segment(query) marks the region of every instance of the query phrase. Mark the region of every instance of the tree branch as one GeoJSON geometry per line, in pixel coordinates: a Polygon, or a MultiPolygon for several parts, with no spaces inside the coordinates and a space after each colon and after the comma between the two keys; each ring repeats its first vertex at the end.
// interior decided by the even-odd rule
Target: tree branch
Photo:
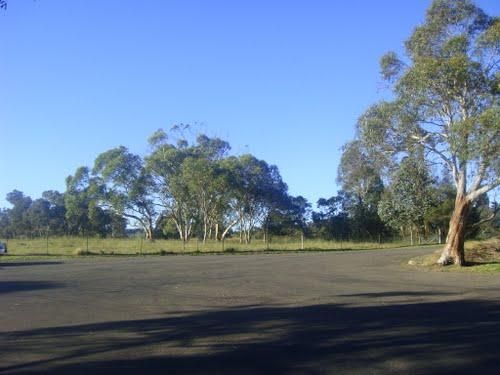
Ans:
{"type": "Polygon", "coordinates": [[[477,190],[480,186],[482,180],[484,176],[484,174],[486,170],[486,163],[484,159],[483,159],[480,164],[475,178],[474,181],[471,186],[470,191],[471,192],[473,192],[477,190]]]}
{"type": "Polygon", "coordinates": [[[478,222],[471,225],[471,228],[475,228],[485,223],[493,220],[496,216],[500,209],[500,207],[497,207],[488,217],[483,219],[478,222]]]}
{"type": "Polygon", "coordinates": [[[439,156],[449,168],[453,175],[456,184],[458,184],[458,176],[456,163],[445,155],[442,151],[440,151],[436,148],[425,143],[426,138],[429,136],[429,132],[426,136],[422,137],[421,137],[414,135],[411,137],[414,139],[419,143],[425,148],[429,150],[439,156]]]}
{"type": "Polygon", "coordinates": [[[500,185],[500,177],[497,177],[494,181],[489,184],[483,186],[474,191],[472,191],[467,195],[467,199],[472,202],[473,201],[479,197],[480,195],[485,193],[495,188],[500,185]]]}

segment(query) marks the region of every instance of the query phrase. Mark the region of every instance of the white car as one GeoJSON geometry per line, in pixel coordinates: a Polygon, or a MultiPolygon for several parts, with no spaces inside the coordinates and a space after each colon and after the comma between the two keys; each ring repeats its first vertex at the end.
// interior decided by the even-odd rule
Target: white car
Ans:
{"type": "Polygon", "coordinates": [[[7,245],[5,243],[1,242],[0,243],[0,255],[7,254],[7,245]]]}

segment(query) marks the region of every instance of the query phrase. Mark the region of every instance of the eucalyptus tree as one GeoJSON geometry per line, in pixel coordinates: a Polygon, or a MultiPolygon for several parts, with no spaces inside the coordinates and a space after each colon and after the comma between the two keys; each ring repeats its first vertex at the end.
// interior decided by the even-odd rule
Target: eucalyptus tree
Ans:
{"type": "Polygon", "coordinates": [[[417,152],[411,154],[403,159],[395,172],[387,192],[379,203],[378,212],[381,218],[391,226],[396,229],[401,229],[404,234],[404,229],[409,229],[412,246],[414,241],[413,233],[416,231],[420,242],[422,234],[425,229],[425,219],[429,214],[433,206],[432,195],[433,181],[421,152],[417,152]]]}
{"type": "Polygon", "coordinates": [[[185,159],[182,165],[182,171],[183,177],[192,196],[197,204],[199,221],[198,224],[201,228],[202,235],[204,241],[214,233],[214,237],[217,239],[219,235],[219,225],[220,219],[224,216],[224,212],[228,207],[229,188],[227,171],[222,167],[222,162],[227,155],[230,149],[229,143],[218,138],[211,138],[201,133],[196,140],[196,144],[192,146],[191,156],[185,159]]]}
{"type": "Polygon", "coordinates": [[[181,169],[181,176],[184,182],[186,190],[192,198],[196,206],[197,216],[197,225],[202,234],[202,238],[204,242],[214,233],[214,237],[218,239],[219,231],[219,221],[227,207],[228,193],[228,186],[227,175],[224,170],[220,165],[220,161],[216,160],[210,160],[199,156],[197,157],[188,157],[183,161],[181,169]]]}
{"type": "Polygon", "coordinates": [[[64,202],[66,210],[65,214],[68,230],[72,234],[84,234],[97,233],[105,236],[107,231],[107,227],[111,220],[107,214],[99,205],[99,200],[102,195],[102,183],[98,178],[92,177],[88,167],[78,167],[74,175],[71,175],[66,178],[66,191],[64,195],[64,202]]]}
{"type": "Polygon", "coordinates": [[[312,214],[313,229],[316,235],[328,240],[335,239],[340,240],[348,238],[350,234],[350,221],[345,204],[347,200],[345,191],[339,191],[337,196],[335,196],[328,198],[320,198],[317,202],[317,209],[312,214]]]}
{"type": "Polygon", "coordinates": [[[159,130],[150,137],[150,144],[152,148],[152,153],[147,159],[147,165],[153,176],[158,199],[165,210],[165,215],[174,222],[181,239],[185,241],[191,237],[196,226],[200,227],[203,234],[203,240],[207,239],[213,228],[217,238],[218,224],[218,219],[223,216],[222,212],[227,206],[225,202],[228,188],[226,178],[220,164],[230,148],[228,143],[217,138],[211,138],[204,135],[199,135],[194,143],[190,144],[187,140],[181,139],[175,144],[170,143],[166,132],[159,130]]]}
{"type": "Polygon", "coordinates": [[[100,201],[102,206],[112,211],[115,215],[122,216],[131,220],[142,229],[146,238],[150,240],[154,239],[154,231],[156,223],[159,217],[159,210],[153,198],[153,181],[152,177],[145,167],[141,157],[132,153],[123,145],[100,154],[94,162],[93,173],[103,184],[101,192],[100,201]]]}
{"type": "Polygon", "coordinates": [[[238,225],[240,233],[240,240],[248,244],[251,240],[254,229],[259,225],[263,224],[266,218],[272,210],[282,207],[286,199],[287,187],[283,181],[277,167],[273,165],[268,165],[265,161],[257,159],[254,155],[245,154],[238,157],[229,157],[224,162],[224,167],[230,176],[230,185],[231,197],[229,201],[229,210],[230,214],[227,218],[227,223],[222,234],[222,240],[232,228],[238,225]]]}
{"type": "Polygon", "coordinates": [[[372,240],[376,237],[381,235],[385,228],[378,214],[377,209],[384,187],[377,158],[373,158],[360,140],[355,140],[346,144],[343,148],[337,176],[337,181],[342,187],[343,194],[342,196],[343,200],[342,204],[349,217],[349,231],[352,237],[358,239],[364,239],[368,238],[372,240]]]}
{"type": "Polygon", "coordinates": [[[2,211],[4,217],[1,224],[2,232],[7,233],[11,236],[27,235],[44,236],[49,232],[57,234],[63,234],[66,230],[64,199],[62,194],[56,191],[48,191],[43,193],[42,197],[34,200],[20,191],[15,190],[7,194],[7,200],[11,203],[13,207],[2,211]]]}
{"type": "Polygon", "coordinates": [[[146,167],[153,177],[154,189],[157,201],[163,209],[162,217],[173,220],[181,240],[185,241],[190,237],[194,221],[195,223],[196,215],[193,200],[190,196],[188,191],[181,176],[181,167],[184,160],[188,155],[187,142],[182,141],[177,143],[177,146],[169,143],[167,134],[164,130],[160,129],[151,135],[148,141],[152,149],[151,153],[146,159],[146,167]]]}
{"type": "Polygon", "coordinates": [[[440,179],[435,182],[431,189],[430,193],[431,197],[430,198],[433,203],[426,215],[425,219],[431,228],[437,232],[437,237],[439,244],[443,243],[444,236],[448,231],[451,214],[453,213],[455,200],[456,190],[452,182],[448,177],[448,172],[440,179]]]}
{"type": "Polygon", "coordinates": [[[288,217],[288,221],[292,227],[297,228],[304,237],[308,229],[308,223],[310,220],[312,211],[311,206],[307,199],[300,195],[298,196],[290,196],[284,210],[285,217],[288,217]]]}
{"type": "Polygon", "coordinates": [[[12,228],[10,222],[9,214],[9,210],[5,208],[0,208],[0,237],[3,238],[12,238],[13,236],[12,228]]]}
{"type": "Polygon", "coordinates": [[[376,199],[372,202],[373,192],[381,192],[383,185],[379,169],[376,164],[374,159],[370,158],[368,151],[364,147],[363,143],[359,140],[354,140],[346,144],[342,149],[342,153],[337,175],[337,181],[342,187],[343,191],[353,194],[359,202],[365,202],[369,205],[372,204],[377,205],[376,199]]]}
{"type": "Polygon", "coordinates": [[[27,213],[33,202],[31,198],[22,192],[18,190],[14,190],[6,195],[6,199],[12,206],[12,208],[8,210],[9,222],[11,228],[11,232],[13,236],[21,234],[28,234],[31,230],[31,226],[29,221],[27,217],[27,213]]]}
{"type": "Polygon", "coordinates": [[[299,234],[301,238],[302,249],[304,246],[304,240],[309,231],[309,223],[311,215],[311,204],[303,196],[287,196],[283,203],[274,210],[270,211],[265,220],[264,229],[267,229],[268,233],[276,235],[291,235],[293,236],[299,234]]]}
{"type": "Polygon", "coordinates": [[[464,265],[464,239],[467,216],[472,203],[482,195],[500,185],[500,141],[500,109],[499,105],[500,83],[499,65],[500,61],[500,20],[489,16],[468,0],[435,0],[428,9],[424,23],[416,28],[405,44],[407,58],[401,58],[391,51],[381,59],[382,75],[394,88],[394,100],[377,104],[368,109],[358,122],[358,132],[362,141],[372,149],[385,156],[403,153],[418,144],[425,148],[429,162],[442,163],[451,173],[456,191],[454,211],[451,217],[447,241],[438,263],[444,265],[450,263],[464,265]]]}
{"type": "Polygon", "coordinates": [[[49,203],[49,229],[51,233],[56,234],[64,234],[67,232],[67,228],[65,216],[66,210],[64,200],[64,194],[58,191],[54,190],[50,190],[42,192],[42,198],[49,203]]]}
{"type": "Polygon", "coordinates": [[[33,201],[26,213],[26,219],[30,224],[31,229],[35,235],[39,236],[43,236],[47,234],[50,228],[50,204],[46,199],[40,198],[33,201]]]}
{"type": "Polygon", "coordinates": [[[68,231],[73,234],[83,233],[89,226],[87,193],[89,186],[89,171],[87,167],[78,167],[74,175],[71,175],[66,178],[66,188],[64,200],[66,211],[65,215],[68,226],[68,231]]]}

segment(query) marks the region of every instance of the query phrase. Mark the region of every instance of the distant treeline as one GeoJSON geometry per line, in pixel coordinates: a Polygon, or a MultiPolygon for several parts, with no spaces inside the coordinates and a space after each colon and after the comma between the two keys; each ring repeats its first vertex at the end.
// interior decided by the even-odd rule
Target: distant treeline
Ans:
{"type": "MultiPolygon", "coordinates": [[[[189,127],[182,124],[173,128],[169,134],[160,129],[149,138],[150,153],[144,157],[131,153],[126,147],[120,146],[98,155],[92,168],[82,166],[66,179],[66,192],[46,191],[36,200],[15,189],[5,197],[13,207],[0,210],[0,237],[42,237],[48,235],[88,235],[106,237],[124,237],[133,232],[130,228],[138,228],[146,238],[179,238],[186,241],[195,237],[201,240],[222,240],[228,236],[239,236],[241,242],[249,243],[257,232],[262,236],[279,235],[299,235],[325,239],[371,241],[377,241],[396,235],[411,237],[414,241],[430,236],[443,241],[454,205],[455,191],[447,175],[437,176],[429,169],[421,153],[416,152],[400,161],[399,167],[385,184],[380,172],[373,168],[358,141],[350,142],[344,148],[337,178],[343,189],[336,196],[318,199],[315,211],[304,197],[290,195],[277,167],[248,154],[236,156],[229,154],[230,146],[226,141],[200,134],[192,143],[179,135],[189,127]]],[[[496,210],[496,203],[490,204],[485,193],[473,206],[469,214],[469,236],[481,235],[490,236],[498,229],[498,219],[482,224],[483,219],[492,217],[496,210]]]]}

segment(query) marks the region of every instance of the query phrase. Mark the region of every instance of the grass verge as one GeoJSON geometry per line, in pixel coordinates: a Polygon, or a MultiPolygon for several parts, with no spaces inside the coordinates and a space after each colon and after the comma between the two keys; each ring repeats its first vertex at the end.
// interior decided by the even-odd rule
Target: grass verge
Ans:
{"type": "Polygon", "coordinates": [[[288,237],[273,238],[270,243],[266,243],[261,240],[255,240],[248,244],[241,244],[237,238],[228,239],[224,242],[210,241],[205,242],[194,239],[184,243],[178,240],[164,240],[146,241],[138,238],[118,239],[112,239],[72,237],[56,237],[48,239],[16,240],[8,240],[9,255],[14,256],[107,256],[126,255],[130,256],[141,255],[155,255],[188,254],[194,255],[207,254],[226,254],[276,252],[317,251],[362,250],[390,248],[408,246],[408,243],[400,242],[385,243],[369,242],[337,241],[305,240],[303,250],[300,239],[288,237]]]}
{"type": "Polygon", "coordinates": [[[465,245],[465,252],[466,266],[464,267],[453,265],[443,267],[437,264],[438,259],[442,249],[437,250],[431,254],[415,257],[408,262],[409,265],[422,269],[437,271],[452,272],[467,272],[490,273],[500,273],[500,238],[498,237],[483,241],[468,241],[465,245]]]}

